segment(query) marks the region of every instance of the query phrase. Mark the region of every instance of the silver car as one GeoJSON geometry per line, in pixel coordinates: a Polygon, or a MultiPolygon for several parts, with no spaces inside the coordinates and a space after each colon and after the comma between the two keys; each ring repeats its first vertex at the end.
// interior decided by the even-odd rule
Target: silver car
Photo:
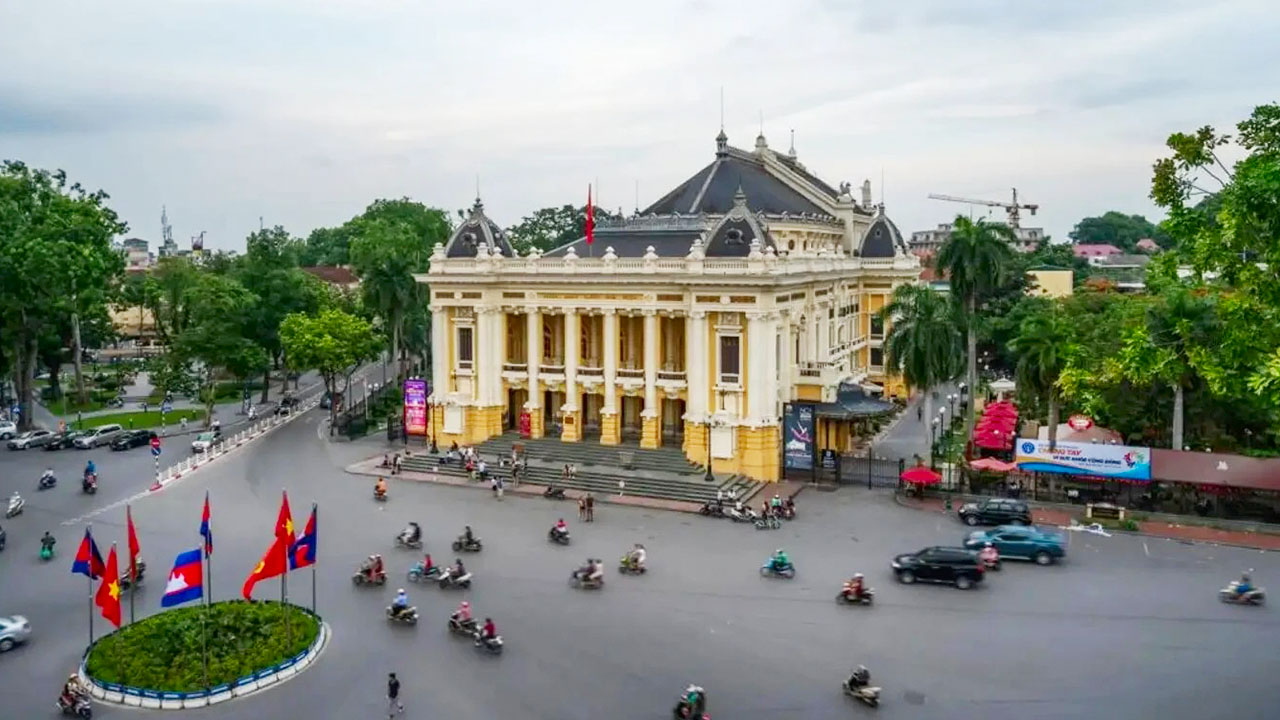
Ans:
{"type": "Polygon", "coordinates": [[[12,616],[0,616],[0,653],[8,651],[27,640],[31,633],[31,626],[25,617],[18,615],[12,616]]]}
{"type": "Polygon", "coordinates": [[[42,446],[50,442],[55,434],[47,430],[38,429],[25,432],[8,441],[7,446],[10,450],[23,450],[42,446]]]}

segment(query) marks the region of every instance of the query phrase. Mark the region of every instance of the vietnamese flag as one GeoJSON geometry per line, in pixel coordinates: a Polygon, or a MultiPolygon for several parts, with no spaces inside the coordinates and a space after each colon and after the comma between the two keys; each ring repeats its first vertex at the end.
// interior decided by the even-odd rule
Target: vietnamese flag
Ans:
{"type": "Polygon", "coordinates": [[[116,548],[113,542],[107,561],[105,569],[100,586],[95,596],[94,602],[100,609],[102,615],[116,627],[120,627],[122,619],[120,597],[120,588],[116,548]]]}
{"type": "Polygon", "coordinates": [[[275,529],[275,538],[282,539],[286,542],[286,547],[293,544],[295,537],[294,528],[287,496],[287,492],[282,491],[282,501],[275,529]]]}
{"type": "Polygon", "coordinates": [[[252,600],[251,594],[254,587],[260,581],[282,575],[287,569],[287,556],[291,541],[278,537],[254,569],[246,579],[242,589],[242,595],[247,600],[252,600]]]}
{"type": "Polygon", "coordinates": [[[588,196],[586,208],[585,233],[586,237],[586,244],[591,245],[594,241],[594,216],[592,200],[592,189],[589,183],[588,192],[588,196]]]}
{"type": "Polygon", "coordinates": [[[137,559],[140,553],[140,546],[132,520],[130,507],[126,505],[127,529],[127,538],[129,554],[129,576],[133,581],[137,576],[137,559]]]}

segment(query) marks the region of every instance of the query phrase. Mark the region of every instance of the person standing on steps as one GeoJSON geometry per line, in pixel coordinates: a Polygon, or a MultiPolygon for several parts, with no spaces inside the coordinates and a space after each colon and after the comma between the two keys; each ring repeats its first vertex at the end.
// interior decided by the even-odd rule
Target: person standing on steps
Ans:
{"type": "Polygon", "coordinates": [[[393,718],[396,713],[403,714],[404,708],[398,697],[400,689],[400,683],[394,672],[389,673],[387,685],[388,711],[388,718],[393,718]]]}

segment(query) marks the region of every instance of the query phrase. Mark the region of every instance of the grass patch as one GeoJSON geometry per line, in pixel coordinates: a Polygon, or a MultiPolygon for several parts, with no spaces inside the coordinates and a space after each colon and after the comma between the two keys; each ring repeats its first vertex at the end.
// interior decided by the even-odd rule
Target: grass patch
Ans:
{"type": "Polygon", "coordinates": [[[154,690],[174,692],[193,692],[229,682],[274,665],[303,651],[315,641],[320,628],[316,618],[291,606],[282,607],[278,602],[247,603],[239,600],[212,604],[209,608],[189,607],[171,610],[138,621],[103,639],[94,646],[87,660],[87,674],[98,680],[154,690]],[[203,642],[206,637],[208,645],[208,676],[206,684],[203,668],[203,642]],[[286,616],[291,637],[286,631],[286,616]]]}
{"type": "MultiPolygon", "coordinates": [[[[126,429],[140,429],[158,427],[162,426],[162,413],[158,410],[109,413],[85,418],[80,422],[75,422],[71,425],[77,429],[87,429],[113,423],[117,423],[126,429]]],[[[205,416],[205,411],[201,408],[182,408],[170,412],[164,415],[164,421],[169,425],[179,424],[182,417],[185,416],[189,424],[202,422],[205,416]]]]}

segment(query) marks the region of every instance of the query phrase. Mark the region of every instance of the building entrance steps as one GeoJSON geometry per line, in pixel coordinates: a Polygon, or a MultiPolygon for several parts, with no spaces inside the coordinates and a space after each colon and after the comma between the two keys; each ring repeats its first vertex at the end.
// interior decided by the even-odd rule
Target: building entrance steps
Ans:
{"type": "Polygon", "coordinates": [[[552,462],[560,465],[571,464],[578,466],[579,473],[588,466],[602,466],[623,470],[626,462],[626,470],[648,470],[687,474],[701,472],[702,467],[689,461],[679,447],[663,447],[647,449],[628,443],[617,445],[602,445],[590,442],[565,443],[556,438],[526,439],[515,433],[507,433],[479,444],[476,449],[485,457],[510,457],[512,445],[523,445],[526,459],[552,462]]]}
{"type": "MultiPolygon", "coordinates": [[[[717,489],[727,495],[732,489],[739,498],[748,500],[762,489],[763,484],[738,475],[717,479],[712,483],[705,482],[701,474],[646,470],[627,470],[599,465],[586,466],[579,464],[574,478],[568,481],[563,480],[563,462],[538,460],[531,457],[521,478],[521,484],[552,485],[569,490],[594,493],[598,496],[617,496],[621,490],[624,495],[696,503],[701,503],[716,499],[717,489]],[[625,482],[620,490],[619,481],[625,482]]],[[[462,466],[455,463],[440,465],[439,456],[424,454],[402,457],[402,470],[461,478],[466,478],[468,474],[462,466]]],[[[487,460],[487,470],[490,477],[497,476],[509,482],[511,469],[487,460]]],[[[491,453],[482,451],[482,457],[493,458],[491,453]]]]}

